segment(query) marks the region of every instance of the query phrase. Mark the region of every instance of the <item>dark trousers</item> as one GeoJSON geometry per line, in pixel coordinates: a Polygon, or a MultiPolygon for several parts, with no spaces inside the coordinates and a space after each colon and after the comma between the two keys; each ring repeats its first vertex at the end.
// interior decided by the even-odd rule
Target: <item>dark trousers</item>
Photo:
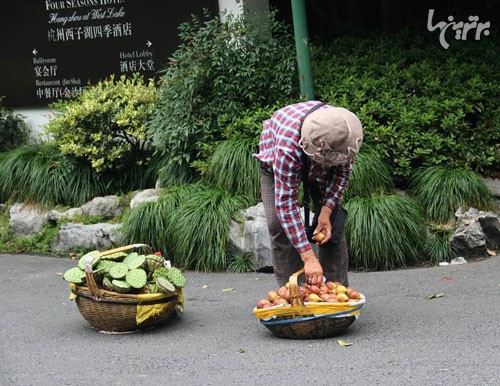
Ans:
{"type": "MultiPolygon", "coordinates": [[[[270,236],[273,261],[273,266],[274,274],[279,286],[283,286],[287,282],[292,274],[303,268],[303,263],[297,251],[290,242],[285,233],[277,216],[275,208],[274,175],[261,167],[260,171],[261,193],[265,211],[267,224],[270,236]]],[[[345,234],[343,234],[337,243],[319,247],[319,259],[321,264],[327,281],[337,281],[348,286],[348,255],[346,243],[345,234]]],[[[321,208],[321,203],[316,201],[315,208],[321,208]]]]}

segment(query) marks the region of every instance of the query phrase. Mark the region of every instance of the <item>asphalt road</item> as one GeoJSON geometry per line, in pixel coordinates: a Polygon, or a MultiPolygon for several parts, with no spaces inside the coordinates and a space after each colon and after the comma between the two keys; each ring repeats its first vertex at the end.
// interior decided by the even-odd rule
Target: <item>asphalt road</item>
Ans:
{"type": "Polygon", "coordinates": [[[69,287],[60,274],[77,263],[71,259],[42,256],[2,254],[0,261],[0,386],[117,385],[303,385],[500,385],[500,257],[454,266],[410,269],[387,272],[350,273],[350,284],[364,294],[367,300],[359,319],[340,337],[317,340],[288,340],[274,337],[252,314],[252,309],[258,299],[265,296],[270,289],[277,289],[272,274],[260,273],[241,274],[185,272],[189,283],[185,289],[185,313],[155,330],[127,335],[105,335],[94,330],[80,314],[74,302],[68,302],[69,287]],[[349,346],[339,346],[338,338],[353,344],[349,346]],[[430,294],[444,293],[442,297],[427,299],[430,294]]]}

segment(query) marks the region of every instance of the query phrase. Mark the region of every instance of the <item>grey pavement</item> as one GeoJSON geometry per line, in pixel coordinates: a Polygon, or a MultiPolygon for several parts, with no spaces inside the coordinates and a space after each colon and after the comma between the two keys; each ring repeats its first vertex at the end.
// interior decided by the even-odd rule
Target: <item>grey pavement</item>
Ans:
{"type": "Polygon", "coordinates": [[[303,385],[500,385],[500,257],[453,266],[408,269],[386,272],[350,272],[350,285],[365,294],[367,301],[359,319],[340,337],[317,340],[291,340],[275,338],[255,317],[251,310],[258,299],[277,286],[271,273],[242,274],[185,272],[189,283],[185,289],[185,313],[160,328],[146,332],[122,335],[105,335],[94,330],[80,314],[74,302],[68,301],[69,287],[60,274],[77,263],[67,258],[44,256],[0,254],[0,386],[89,385],[303,385]],[[353,344],[345,347],[338,345],[338,338],[353,344]],[[431,299],[426,297],[443,292],[443,297],[431,299]]]}

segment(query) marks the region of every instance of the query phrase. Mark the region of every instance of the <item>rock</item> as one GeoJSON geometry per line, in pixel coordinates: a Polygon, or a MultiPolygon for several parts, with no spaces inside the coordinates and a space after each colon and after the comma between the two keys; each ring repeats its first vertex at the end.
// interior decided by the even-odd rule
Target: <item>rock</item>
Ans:
{"type": "Polygon", "coordinates": [[[92,216],[106,218],[112,218],[120,215],[123,213],[124,209],[119,197],[112,195],[108,195],[110,196],[97,197],[90,201],[84,204],[81,208],[84,216],[92,216]]]}
{"type": "Polygon", "coordinates": [[[130,208],[133,209],[143,202],[155,202],[157,201],[162,190],[163,189],[147,189],[145,190],[137,193],[132,199],[130,203],[130,208]]]}
{"type": "Polygon", "coordinates": [[[233,221],[230,230],[230,244],[236,254],[241,255],[248,252],[252,253],[255,259],[256,267],[257,270],[267,270],[272,268],[272,258],[270,242],[264,210],[263,203],[260,203],[239,213],[244,221],[240,223],[233,221]]]}
{"type": "Polygon", "coordinates": [[[16,203],[11,206],[9,215],[10,217],[10,228],[13,232],[15,237],[28,236],[42,231],[45,225],[48,224],[48,212],[35,206],[21,203],[16,203]]]}
{"type": "Polygon", "coordinates": [[[121,235],[119,231],[121,224],[113,224],[103,223],[86,225],[80,224],[68,223],[62,225],[57,236],[54,239],[51,246],[53,251],[57,253],[72,251],[76,249],[97,250],[105,250],[110,249],[118,245],[121,235]]]}
{"type": "MultiPolygon", "coordinates": [[[[233,220],[230,230],[230,244],[236,254],[241,255],[245,253],[252,253],[255,259],[256,266],[256,270],[261,271],[268,271],[272,270],[272,259],[271,244],[267,226],[263,202],[240,212],[243,221],[239,223],[233,220]]],[[[313,249],[318,253],[317,246],[312,244],[313,249]]],[[[311,213],[311,220],[314,215],[314,213],[311,213]]]]}
{"type": "Polygon", "coordinates": [[[484,183],[486,184],[493,194],[494,196],[499,197],[500,197],[500,179],[483,178],[484,183]]]}
{"type": "Polygon", "coordinates": [[[487,255],[487,249],[494,249],[500,247],[500,223],[499,216],[492,212],[485,212],[472,208],[464,212],[461,207],[456,213],[457,223],[456,229],[450,243],[455,247],[458,254],[465,256],[487,255]]]}
{"type": "Polygon", "coordinates": [[[63,212],[53,209],[48,212],[48,218],[50,222],[56,223],[60,220],[70,220],[75,218],[76,217],[80,217],[84,215],[84,213],[81,207],[77,208],[72,208],[67,210],[63,212]]]}

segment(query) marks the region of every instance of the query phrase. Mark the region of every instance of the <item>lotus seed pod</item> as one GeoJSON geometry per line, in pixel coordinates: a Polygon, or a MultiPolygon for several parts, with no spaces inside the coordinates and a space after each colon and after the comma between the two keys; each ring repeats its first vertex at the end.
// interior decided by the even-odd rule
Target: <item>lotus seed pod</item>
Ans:
{"type": "Polygon", "coordinates": [[[148,283],[149,289],[151,294],[159,293],[158,292],[158,287],[156,283],[148,283]]]}
{"type": "Polygon", "coordinates": [[[164,261],[163,257],[152,254],[146,256],[146,267],[149,273],[150,272],[154,272],[157,268],[165,266],[164,265],[164,261]]]}
{"type": "Polygon", "coordinates": [[[133,288],[138,289],[144,287],[147,281],[147,276],[146,272],[142,269],[133,269],[126,273],[126,280],[133,288]]]}
{"type": "Polygon", "coordinates": [[[112,279],[113,290],[116,292],[122,293],[126,293],[130,291],[131,289],[131,287],[126,281],[122,280],[114,279],[113,281],[112,279]]]}
{"type": "Polygon", "coordinates": [[[63,276],[64,280],[71,283],[78,284],[84,284],[85,272],[78,267],[73,267],[65,272],[63,276]]]}
{"type": "MultiPolygon", "coordinates": [[[[79,259],[78,266],[81,270],[85,270],[85,264],[87,257],[92,256],[96,256],[100,253],[98,250],[94,250],[84,255],[79,259]]],[[[97,256],[92,262],[92,267],[95,267],[98,263],[100,260],[99,256],[98,258],[97,256]]]]}
{"type": "Polygon", "coordinates": [[[111,267],[109,271],[109,275],[114,279],[120,279],[125,278],[126,275],[129,270],[128,265],[124,263],[117,263],[112,267],[111,267]]]}
{"type": "Polygon", "coordinates": [[[112,291],[113,291],[113,287],[112,280],[107,276],[106,275],[103,279],[102,286],[105,290],[112,291]]]}
{"type": "Polygon", "coordinates": [[[106,255],[101,257],[101,259],[107,260],[118,261],[122,261],[125,256],[126,258],[127,254],[123,252],[117,252],[112,254],[106,255]]]}
{"type": "Polygon", "coordinates": [[[96,269],[97,270],[102,270],[106,273],[108,273],[110,268],[116,264],[118,264],[114,261],[108,260],[102,260],[97,264],[96,269]]]}
{"type": "Polygon", "coordinates": [[[175,286],[167,279],[163,277],[157,277],[156,281],[157,287],[159,292],[167,293],[174,292],[175,290],[175,286]]]}
{"type": "Polygon", "coordinates": [[[165,267],[158,267],[153,273],[153,280],[155,280],[159,277],[162,277],[168,279],[168,269],[165,267]]]}
{"type": "Polygon", "coordinates": [[[128,255],[128,256],[124,258],[123,263],[127,264],[129,268],[129,269],[133,269],[142,267],[144,264],[146,259],[145,255],[138,255],[137,253],[133,253],[128,255]]]}
{"type": "Polygon", "coordinates": [[[186,283],[186,279],[185,277],[179,268],[173,267],[168,270],[168,278],[171,283],[175,285],[174,286],[178,288],[182,288],[184,287],[186,283]]]}

